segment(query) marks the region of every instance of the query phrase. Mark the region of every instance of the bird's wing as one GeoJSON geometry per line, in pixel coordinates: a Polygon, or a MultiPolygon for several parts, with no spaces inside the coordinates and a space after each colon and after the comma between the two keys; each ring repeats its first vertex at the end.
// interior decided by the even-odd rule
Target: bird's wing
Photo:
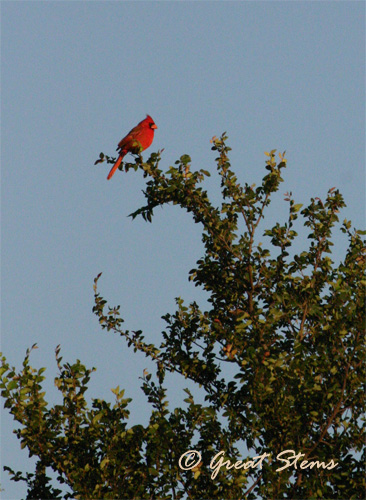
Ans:
{"type": "Polygon", "coordinates": [[[132,131],[122,139],[121,140],[118,144],[117,150],[118,149],[122,149],[126,146],[127,146],[133,142],[134,138],[132,134],[131,133],[132,131]]]}

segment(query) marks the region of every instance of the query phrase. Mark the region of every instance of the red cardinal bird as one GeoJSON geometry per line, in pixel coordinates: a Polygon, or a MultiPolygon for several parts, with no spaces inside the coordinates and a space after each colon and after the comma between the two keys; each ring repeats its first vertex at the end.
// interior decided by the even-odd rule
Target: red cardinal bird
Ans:
{"type": "Polygon", "coordinates": [[[125,155],[130,152],[136,154],[148,148],[152,143],[154,136],[154,131],[157,127],[150,115],[146,115],[148,116],[143,120],[126,135],[119,143],[117,149],[120,152],[116,162],[110,171],[107,178],[108,180],[112,177],[122,161],[125,155]]]}

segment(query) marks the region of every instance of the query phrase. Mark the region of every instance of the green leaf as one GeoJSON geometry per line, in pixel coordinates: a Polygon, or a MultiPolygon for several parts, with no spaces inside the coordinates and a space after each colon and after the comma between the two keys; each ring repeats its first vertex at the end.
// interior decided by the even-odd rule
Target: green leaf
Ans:
{"type": "Polygon", "coordinates": [[[297,212],[302,208],[303,204],[294,204],[292,208],[294,212],[297,212]]]}
{"type": "Polygon", "coordinates": [[[7,386],[7,390],[10,391],[17,388],[18,386],[18,381],[16,380],[12,380],[7,386]]]}

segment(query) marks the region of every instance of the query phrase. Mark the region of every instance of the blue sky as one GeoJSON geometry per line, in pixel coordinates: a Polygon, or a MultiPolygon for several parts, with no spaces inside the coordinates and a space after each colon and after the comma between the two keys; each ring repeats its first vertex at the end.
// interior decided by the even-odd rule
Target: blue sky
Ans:
{"type": "MultiPolygon", "coordinates": [[[[219,204],[214,158],[209,139],[228,131],[232,165],[241,183],[259,183],[264,174],[265,151],[270,149],[287,150],[288,165],[282,185],[267,213],[268,225],[286,218],[287,206],[282,197],[291,190],[297,203],[308,203],[311,197],[325,198],[327,190],[335,185],[344,195],[347,207],[339,218],[351,219],[356,227],[364,228],[365,191],[364,2],[232,2],[228,1],[172,2],[2,2],[1,32],[2,103],[2,280],[2,350],[10,363],[20,368],[26,349],[36,342],[39,348],[30,357],[34,367],[46,366],[48,399],[52,404],[59,399],[52,382],[56,372],[53,349],[60,343],[65,362],[80,359],[85,365],[98,367],[90,385],[89,396],[113,400],[111,388],[120,385],[133,400],[131,407],[132,423],[147,420],[148,411],[138,378],[149,364],[141,355],[133,355],[121,339],[101,331],[93,312],[93,278],[103,270],[98,289],[111,305],[119,304],[128,329],[143,329],[148,340],[158,342],[164,324],[160,316],[175,309],[174,297],[181,296],[188,302],[194,299],[204,305],[206,296],[187,281],[188,273],[202,253],[200,230],[187,214],[169,205],[158,211],[152,225],[139,220],[132,221],[126,216],[143,203],[144,180],[140,174],[118,172],[107,182],[108,165],[93,165],[101,151],[112,156],[120,139],[149,112],[158,126],[151,151],[164,148],[162,166],[167,169],[183,153],[191,154],[193,168],[205,168],[213,173],[206,187],[219,204]]],[[[2,409],[2,462],[18,470],[32,469],[30,461],[11,432],[14,427],[10,416],[2,409]]],[[[2,473],[3,498],[9,500],[25,494],[23,485],[9,482],[6,474],[2,473]]],[[[346,242],[338,231],[335,236],[334,260],[342,259],[346,242]]],[[[172,404],[178,405],[184,396],[171,390],[172,404]]],[[[173,379],[172,387],[188,386],[173,379]]],[[[306,242],[300,220],[297,230],[306,242]]]]}

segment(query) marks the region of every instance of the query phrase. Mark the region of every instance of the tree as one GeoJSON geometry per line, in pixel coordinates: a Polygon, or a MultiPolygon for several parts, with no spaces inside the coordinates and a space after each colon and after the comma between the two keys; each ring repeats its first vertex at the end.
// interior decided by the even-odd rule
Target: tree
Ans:
{"type": "MultiPolygon", "coordinates": [[[[294,202],[290,192],[285,198],[289,206],[288,220],[264,231],[271,244],[271,251],[258,242],[257,231],[274,194],[279,188],[286,163],[285,154],[267,153],[266,173],[260,186],[240,185],[230,165],[227,136],[212,139],[223,198],[221,208],[213,206],[200,184],[209,172],[191,170],[190,157],[184,154],[166,173],[160,169],[161,153],[153,153],[146,163],[139,154],[135,162],[124,164],[124,170],[141,169],[146,177],[145,204],[131,215],[152,222],[155,207],[172,202],[192,214],[194,222],[201,224],[205,253],[190,273],[189,279],[208,293],[209,310],[202,311],[196,301],[186,306],[182,298],[176,299],[176,313],[164,315],[166,326],[161,345],[146,343],[142,331],[125,331],[118,307],[110,307],[97,290],[99,274],[94,283],[95,298],[94,311],[103,329],[115,332],[125,339],[132,350],[142,352],[156,364],[156,375],[144,374],[142,388],[151,406],[149,425],[128,425],[128,403],[119,387],[113,389],[116,400],[114,405],[96,398],[88,408],[84,395],[93,369],[87,369],[79,362],[62,364],[59,347],[55,350],[59,373],[55,383],[63,396],[63,404],[49,408],[42,391],[43,370],[30,367],[28,351],[21,371],[17,372],[2,357],[1,388],[5,404],[21,427],[15,431],[22,447],[38,458],[35,474],[24,476],[8,469],[14,480],[25,480],[28,485],[28,498],[62,497],[51,485],[46,470],[54,470],[60,484],[66,484],[72,493],[63,493],[62,498],[215,498],[219,499],[292,498],[364,498],[364,394],[363,390],[365,346],[363,342],[365,247],[361,237],[365,232],[353,229],[350,221],[345,220],[339,230],[347,235],[349,243],[344,260],[337,265],[331,260],[332,232],[338,221],[338,214],[345,204],[338,190],[330,189],[324,202],[316,198],[305,208],[294,202]],[[189,389],[183,406],[169,411],[164,383],[170,372],[175,372],[201,386],[205,392],[205,405],[197,404],[189,389]],[[295,227],[300,212],[309,231],[310,246],[297,254],[291,248],[297,237],[295,227]],[[247,449],[246,458],[239,452],[244,442],[247,449]],[[227,365],[235,375],[227,375],[227,365]]],[[[100,160],[111,163],[115,160],[100,154],[100,160]]]]}

